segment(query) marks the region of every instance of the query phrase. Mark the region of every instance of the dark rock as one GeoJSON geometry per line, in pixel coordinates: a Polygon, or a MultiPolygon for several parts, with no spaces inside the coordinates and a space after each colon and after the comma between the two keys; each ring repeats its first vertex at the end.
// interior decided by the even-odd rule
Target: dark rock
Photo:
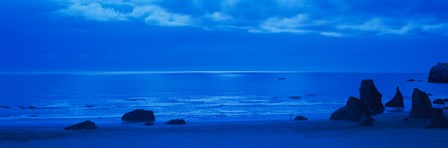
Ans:
{"type": "Polygon", "coordinates": [[[437,65],[431,68],[430,73],[428,78],[428,82],[435,83],[448,83],[448,63],[438,63],[437,65]]]}
{"type": "Polygon", "coordinates": [[[140,109],[136,109],[136,110],[129,112],[122,116],[121,120],[125,121],[138,122],[153,122],[155,121],[155,117],[153,111],[146,110],[140,109]]]}
{"type": "Polygon", "coordinates": [[[22,110],[27,108],[23,106],[19,106],[19,108],[22,110]]]}
{"type": "Polygon", "coordinates": [[[36,109],[38,107],[30,106],[27,108],[32,109],[36,109]]]}
{"type": "Polygon", "coordinates": [[[297,116],[294,118],[294,122],[295,121],[307,120],[309,119],[303,116],[297,116]]]}
{"type": "Polygon", "coordinates": [[[154,122],[147,122],[143,125],[149,126],[153,126],[154,124],[154,122]]]}
{"type": "Polygon", "coordinates": [[[373,123],[372,123],[374,120],[369,114],[365,113],[363,114],[362,114],[359,125],[362,126],[373,126],[373,123]]]}
{"type": "Polygon", "coordinates": [[[366,105],[363,103],[362,103],[360,99],[354,97],[350,97],[347,101],[345,106],[333,112],[330,118],[332,120],[342,120],[359,121],[361,118],[362,114],[367,113],[365,114],[370,114],[368,109],[366,105]]]}
{"type": "Polygon", "coordinates": [[[63,128],[66,130],[90,130],[97,129],[97,127],[94,122],[92,122],[88,120],[88,121],[83,122],[70,126],[63,128]]]}
{"type": "Polygon", "coordinates": [[[373,80],[364,80],[361,82],[361,86],[359,90],[360,92],[360,98],[361,102],[362,102],[367,105],[367,106],[370,111],[371,115],[375,115],[380,114],[384,112],[385,108],[382,103],[382,95],[377,89],[374,84],[373,80]]]}
{"type": "Polygon", "coordinates": [[[8,106],[0,106],[1,109],[10,109],[12,107],[8,106]]]}
{"type": "Polygon", "coordinates": [[[443,112],[443,109],[440,109],[434,108],[432,113],[432,117],[430,123],[426,128],[448,128],[448,122],[443,112]]]}
{"type": "Polygon", "coordinates": [[[430,118],[431,116],[432,108],[433,108],[430,100],[428,96],[425,92],[418,90],[420,89],[415,88],[413,92],[412,99],[412,107],[409,116],[411,118],[430,118]]]}
{"type": "Polygon", "coordinates": [[[302,97],[300,96],[290,96],[287,98],[292,99],[300,99],[302,97]]]}
{"type": "Polygon", "coordinates": [[[442,100],[445,102],[448,102],[448,98],[446,98],[442,100]]]}
{"type": "Polygon", "coordinates": [[[164,124],[173,125],[185,125],[186,123],[187,122],[183,119],[172,119],[174,120],[170,120],[164,124]]]}
{"type": "Polygon", "coordinates": [[[408,79],[407,82],[415,82],[417,80],[413,79],[408,79]]]}
{"type": "Polygon", "coordinates": [[[433,104],[440,104],[444,105],[446,103],[441,99],[437,99],[433,101],[433,104]]]}
{"type": "Polygon", "coordinates": [[[402,94],[399,89],[399,87],[396,88],[396,93],[394,97],[388,102],[385,105],[385,106],[390,107],[404,107],[404,98],[402,94]]]}
{"type": "Polygon", "coordinates": [[[95,105],[85,105],[85,107],[90,108],[95,107],[95,105]]]}

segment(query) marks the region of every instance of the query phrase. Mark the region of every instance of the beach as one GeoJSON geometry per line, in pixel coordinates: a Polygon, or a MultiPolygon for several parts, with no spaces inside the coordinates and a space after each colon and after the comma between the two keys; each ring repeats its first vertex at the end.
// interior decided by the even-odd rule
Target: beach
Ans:
{"type": "Polygon", "coordinates": [[[65,125],[34,126],[34,125],[17,127],[9,126],[0,127],[0,147],[141,147],[145,146],[150,147],[439,147],[446,144],[446,140],[448,136],[448,129],[427,129],[423,128],[430,122],[426,119],[420,119],[402,120],[407,117],[408,113],[404,112],[388,112],[382,115],[375,116],[374,126],[370,127],[359,126],[357,122],[347,121],[318,120],[298,121],[255,121],[212,123],[189,123],[186,125],[165,125],[162,123],[157,123],[153,126],[145,126],[141,123],[119,123],[97,124],[99,128],[95,130],[67,131],[62,130],[65,125]]]}

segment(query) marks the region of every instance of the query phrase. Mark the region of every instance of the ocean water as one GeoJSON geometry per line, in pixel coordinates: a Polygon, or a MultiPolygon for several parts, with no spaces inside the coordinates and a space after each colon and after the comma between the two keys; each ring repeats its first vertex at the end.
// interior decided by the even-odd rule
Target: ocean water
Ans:
{"type": "Polygon", "coordinates": [[[8,123],[23,122],[45,122],[50,121],[59,122],[88,119],[100,122],[120,122],[120,118],[124,113],[137,109],[154,110],[158,123],[175,118],[182,118],[192,122],[238,121],[257,120],[290,120],[296,115],[303,115],[313,119],[328,119],[332,112],[345,104],[348,97],[353,96],[359,96],[359,90],[361,79],[373,79],[377,88],[383,95],[383,104],[391,99],[395,93],[395,88],[399,86],[405,98],[406,110],[410,110],[410,101],[413,89],[418,88],[431,94],[430,99],[448,98],[448,85],[427,83],[427,74],[415,73],[315,73],[293,72],[95,72],[79,72],[75,73],[0,73],[0,121],[8,123]],[[406,82],[410,78],[422,81],[412,82],[406,82]]]}

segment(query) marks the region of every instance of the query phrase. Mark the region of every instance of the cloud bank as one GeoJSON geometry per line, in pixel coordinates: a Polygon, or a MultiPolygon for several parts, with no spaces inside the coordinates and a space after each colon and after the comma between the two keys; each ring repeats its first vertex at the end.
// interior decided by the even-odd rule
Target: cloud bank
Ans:
{"type": "Polygon", "coordinates": [[[427,34],[448,36],[448,11],[443,7],[448,5],[448,1],[444,0],[365,0],[361,1],[353,0],[325,0],[321,1],[309,0],[267,0],[263,1],[241,0],[172,0],[168,1],[160,0],[54,0],[66,6],[57,11],[61,16],[101,22],[117,21],[122,22],[143,22],[149,25],[165,27],[188,27],[201,28],[209,30],[242,30],[251,33],[279,33],[304,34],[314,34],[333,37],[381,36],[388,35],[418,35],[427,34]]]}

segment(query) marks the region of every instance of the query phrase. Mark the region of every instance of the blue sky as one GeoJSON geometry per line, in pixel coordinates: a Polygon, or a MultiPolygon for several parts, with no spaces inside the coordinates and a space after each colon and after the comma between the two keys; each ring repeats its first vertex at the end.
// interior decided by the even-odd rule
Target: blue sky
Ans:
{"type": "Polygon", "coordinates": [[[230,70],[258,71],[262,70],[301,71],[376,72],[427,72],[431,66],[439,62],[448,62],[448,12],[445,8],[448,4],[447,0],[328,0],[207,0],[42,0],[36,1],[22,0],[4,1],[0,7],[1,16],[0,31],[0,71],[127,71],[230,70]]]}

